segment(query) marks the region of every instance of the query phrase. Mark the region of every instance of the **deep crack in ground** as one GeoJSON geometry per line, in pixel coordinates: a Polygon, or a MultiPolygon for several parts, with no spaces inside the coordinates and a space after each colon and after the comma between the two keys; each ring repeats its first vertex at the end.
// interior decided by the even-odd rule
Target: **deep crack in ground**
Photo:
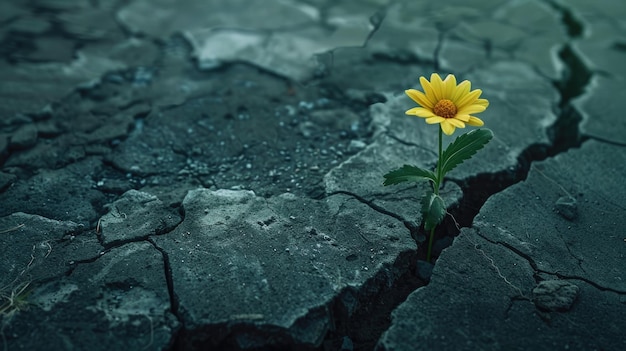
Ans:
{"type": "MultiPolygon", "coordinates": [[[[579,125],[582,119],[580,112],[571,104],[572,100],[583,94],[592,77],[592,72],[583,62],[569,44],[564,44],[557,54],[564,66],[561,79],[553,82],[560,95],[558,106],[553,106],[558,119],[547,130],[549,141],[548,145],[539,144],[529,146],[519,155],[516,170],[506,170],[493,174],[484,174],[458,182],[463,190],[463,197],[458,207],[450,210],[452,216],[447,218],[444,222],[442,231],[438,231],[438,235],[458,235],[460,227],[469,227],[484,204],[491,196],[527,178],[532,163],[541,161],[580,146],[588,138],[580,134],[579,125]]],[[[583,30],[582,22],[576,21],[570,11],[565,8],[556,7],[562,12],[563,25],[572,39],[580,36],[583,30]]]]}

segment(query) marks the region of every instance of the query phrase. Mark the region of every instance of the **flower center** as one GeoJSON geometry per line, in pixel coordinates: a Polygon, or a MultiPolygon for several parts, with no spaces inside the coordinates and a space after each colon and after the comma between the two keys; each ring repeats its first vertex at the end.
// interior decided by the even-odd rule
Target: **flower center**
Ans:
{"type": "Polygon", "coordinates": [[[457,112],[457,108],[455,105],[451,100],[447,99],[442,99],[434,106],[433,111],[436,115],[445,118],[454,118],[457,112]]]}

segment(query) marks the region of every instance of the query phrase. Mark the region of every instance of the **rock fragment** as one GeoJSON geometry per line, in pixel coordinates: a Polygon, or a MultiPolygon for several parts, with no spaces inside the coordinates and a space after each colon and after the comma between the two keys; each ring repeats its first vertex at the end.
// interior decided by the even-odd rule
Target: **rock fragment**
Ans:
{"type": "Polygon", "coordinates": [[[576,299],[580,289],[576,285],[564,280],[546,280],[539,283],[533,290],[533,301],[539,310],[548,311],[552,311],[563,312],[569,310],[576,299]]]}
{"type": "Polygon", "coordinates": [[[23,149],[31,147],[35,145],[37,141],[37,127],[33,124],[27,124],[22,126],[12,135],[10,139],[10,143],[9,147],[15,149],[23,149]]]}
{"type": "Polygon", "coordinates": [[[569,220],[574,220],[577,216],[577,203],[576,199],[570,196],[563,196],[558,199],[555,204],[555,207],[558,213],[563,217],[569,220]]]}
{"type": "Polygon", "coordinates": [[[149,236],[162,234],[171,230],[180,222],[180,216],[166,206],[155,196],[148,193],[135,190],[130,190],[123,194],[121,198],[108,206],[110,211],[100,219],[100,224],[103,243],[107,245],[141,239],[149,236]]]}

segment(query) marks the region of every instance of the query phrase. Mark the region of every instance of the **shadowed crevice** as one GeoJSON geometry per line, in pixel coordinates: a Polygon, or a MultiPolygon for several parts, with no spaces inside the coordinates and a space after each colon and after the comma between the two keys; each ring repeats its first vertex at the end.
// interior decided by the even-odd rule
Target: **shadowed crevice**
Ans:
{"type": "Polygon", "coordinates": [[[171,341],[169,350],[178,350],[177,344],[182,331],[185,327],[185,321],[179,311],[179,303],[178,298],[174,290],[174,286],[171,266],[167,252],[157,245],[152,239],[148,238],[146,241],[148,242],[162,255],[164,268],[164,275],[167,286],[167,289],[170,301],[170,311],[180,324],[179,329],[174,331],[171,341]]]}

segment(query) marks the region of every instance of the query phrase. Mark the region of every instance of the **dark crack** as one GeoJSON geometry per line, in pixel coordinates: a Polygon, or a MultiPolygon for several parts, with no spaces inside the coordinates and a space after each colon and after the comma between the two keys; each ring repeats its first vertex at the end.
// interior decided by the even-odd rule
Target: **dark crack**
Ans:
{"type": "Polygon", "coordinates": [[[530,266],[535,273],[534,273],[533,277],[536,283],[542,280],[539,274],[541,271],[536,263],[533,258],[523,252],[517,248],[510,244],[505,242],[499,241],[495,241],[488,238],[481,234],[479,229],[475,227],[476,231],[477,236],[478,235],[486,241],[492,243],[492,244],[501,246],[506,248],[520,257],[526,261],[530,266]]]}
{"type": "Polygon", "coordinates": [[[564,65],[563,76],[560,80],[554,82],[554,86],[558,89],[561,97],[557,110],[558,114],[558,119],[547,131],[552,143],[552,149],[549,154],[552,156],[565,151],[571,148],[580,146],[588,137],[581,135],[579,127],[583,115],[572,105],[572,100],[584,93],[592,77],[592,72],[584,63],[578,54],[574,51],[570,45],[565,45],[559,52],[559,57],[564,65]]]}
{"type": "Polygon", "coordinates": [[[352,298],[352,288],[347,288],[338,296],[333,304],[333,313],[335,328],[325,339],[323,351],[335,350],[343,350],[342,346],[349,340],[353,343],[353,350],[373,350],[383,332],[391,326],[391,314],[396,307],[406,300],[409,295],[418,288],[427,284],[416,276],[414,263],[418,259],[414,250],[399,255],[394,264],[392,270],[384,269],[371,280],[364,285],[356,295],[357,305],[352,313],[345,304],[346,299],[352,298]],[[389,284],[390,279],[393,283],[389,284]]]}
{"type": "MultiPolygon", "coordinates": [[[[528,147],[518,156],[516,170],[505,170],[490,174],[482,174],[460,181],[456,181],[463,191],[463,197],[458,206],[449,210],[450,214],[444,221],[445,232],[450,236],[456,236],[460,231],[460,227],[471,227],[474,218],[491,195],[498,193],[515,184],[526,179],[533,162],[539,162],[574,148],[580,147],[589,138],[580,134],[579,124],[582,120],[582,114],[571,104],[572,100],[584,93],[592,77],[591,71],[572,47],[567,43],[561,49],[558,56],[563,65],[562,78],[553,82],[554,87],[559,91],[560,97],[558,104],[555,108],[557,119],[554,124],[547,129],[549,144],[535,144],[528,147]]],[[[558,8],[562,13],[563,24],[572,38],[582,33],[583,29],[581,22],[577,21],[571,13],[565,9],[558,8]]]]}
{"type": "Polygon", "coordinates": [[[445,217],[442,227],[446,229],[441,231],[449,236],[457,236],[462,227],[470,227],[475,217],[486,202],[491,196],[500,192],[517,183],[526,179],[530,170],[532,162],[540,161],[546,159],[550,153],[550,146],[543,144],[536,144],[530,146],[523,151],[517,159],[517,165],[515,169],[509,169],[494,173],[487,173],[481,174],[462,180],[454,180],[461,188],[463,192],[462,198],[457,206],[449,209],[450,216],[445,217]]]}
{"type": "Polygon", "coordinates": [[[368,200],[362,197],[357,194],[346,191],[339,190],[328,194],[325,196],[327,197],[335,195],[340,194],[346,195],[351,197],[366,205],[376,211],[380,213],[391,217],[403,223],[410,232],[412,237],[415,238],[419,231],[419,227],[416,226],[415,222],[410,221],[395,213],[387,210],[382,207],[377,205],[371,201],[368,200]]]}
{"type": "Polygon", "coordinates": [[[555,10],[559,12],[561,16],[561,20],[564,27],[568,36],[573,39],[582,37],[584,33],[584,26],[581,20],[577,18],[571,10],[555,1],[551,0],[546,0],[546,3],[555,10]]]}
{"type": "MultiPolygon", "coordinates": [[[[426,254],[420,250],[410,250],[399,255],[391,268],[383,269],[359,289],[348,287],[343,289],[330,305],[333,322],[333,327],[326,337],[321,348],[315,349],[321,351],[339,350],[347,343],[353,345],[353,350],[373,350],[383,332],[388,329],[391,323],[391,312],[419,287],[426,285],[426,281],[418,278],[414,262],[425,259],[426,254]]],[[[416,224],[356,194],[346,191],[337,191],[323,196],[328,197],[341,194],[346,195],[366,205],[379,213],[389,216],[403,223],[414,239],[417,235],[419,228],[416,224]]]]}
{"type": "Polygon", "coordinates": [[[562,274],[557,272],[553,272],[539,271],[542,273],[553,275],[561,279],[572,280],[579,280],[584,282],[588,284],[601,291],[606,291],[611,292],[622,295],[626,295],[626,290],[620,290],[607,287],[601,285],[587,278],[574,275],[570,275],[562,274]]]}
{"type": "MultiPolygon", "coordinates": [[[[582,114],[571,104],[572,100],[584,93],[593,76],[593,72],[586,66],[580,55],[574,49],[571,44],[567,43],[558,51],[558,57],[563,64],[562,77],[558,80],[554,81],[553,84],[559,92],[561,96],[557,110],[558,118],[555,124],[548,130],[553,146],[551,156],[565,151],[570,148],[579,146],[588,138],[580,134],[579,125],[582,120],[582,114]]],[[[562,25],[571,41],[582,36],[584,32],[584,27],[582,21],[576,18],[571,10],[552,1],[548,1],[549,5],[561,14],[562,25]]]]}
{"type": "MultiPolygon", "coordinates": [[[[146,240],[155,248],[155,249],[159,251],[163,258],[164,270],[164,274],[170,301],[170,312],[173,314],[180,324],[179,330],[184,330],[185,326],[185,320],[181,315],[179,311],[179,303],[178,298],[174,290],[174,286],[171,266],[167,252],[160,247],[150,238],[146,240]]],[[[175,331],[172,337],[170,345],[170,349],[172,348],[176,349],[175,346],[178,342],[180,334],[178,331],[175,331]]]]}
{"type": "MultiPolygon", "coordinates": [[[[431,149],[427,148],[422,145],[421,145],[406,141],[396,136],[392,133],[385,133],[388,137],[394,140],[403,145],[412,147],[420,149],[432,154],[432,155],[436,157],[437,153],[431,149]]],[[[432,164],[428,166],[432,167],[430,169],[434,168],[437,164],[432,164]]]]}
{"type": "Polygon", "coordinates": [[[622,295],[626,293],[625,291],[603,286],[587,278],[576,275],[571,275],[548,271],[540,269],[532,257],[510,244],[505,242],[492,240],[482,235],[478,229],[476,229],[476,233],[483,239],[495,245],[501,246],[507,249],[523,259],[528,263],[534,272],[533,276],[536,283],[546,280],[539,275],[544,274],[558,277],[559,279],[570,280],[577,280],[582,281],[601,291],[607,291],[622,295]]]}
{"type": "Polygon", "coordinates": [[[352,344],[354,350],[369,350],[373,349],[382,333],[389,328],[391,323],[390,314],[413,291],[426,283],[417,278],[411,268],[416,259],[415,251],[409,250],[400,254],[392,264],[385,267],[358,288],[352,287],[344,287],[336,297],[324,305],[311,310],[294,322],[294,326],[314,320],[329,318],[328,332],[318,346],[299,342],[292,337],[288,329],[270,325],[259,325],[254,322],[255,315],[243,316],[238,320],[218,324],[202,325],[194,327],[185,326],[185,313],[177,304],[169,270],[169,261],[165,259],[168,278],[168,287],[173,300],[172,310],[183,326],[176,335],[176,340],[170,350],[208,349],[217,351],[272,350],[332,351],[341,349],[347,343],[352,344]],[[250,347],[256,342],[267,346],[259,347],[250,347]]]}

